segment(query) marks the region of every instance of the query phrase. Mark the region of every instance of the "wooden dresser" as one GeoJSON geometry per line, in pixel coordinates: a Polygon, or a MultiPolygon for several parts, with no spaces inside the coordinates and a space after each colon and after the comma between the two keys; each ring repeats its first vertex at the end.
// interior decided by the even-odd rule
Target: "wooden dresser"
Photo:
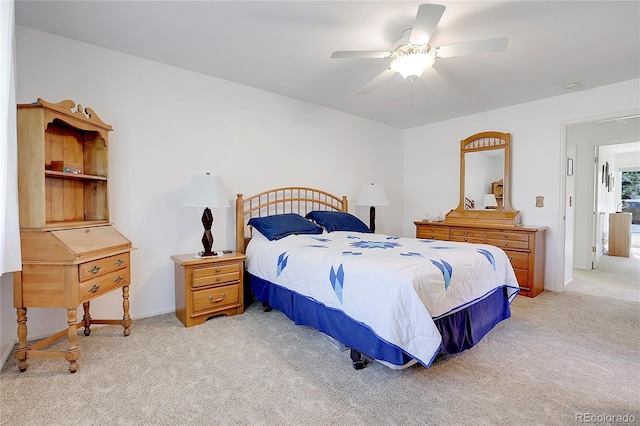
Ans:
{"type": "Polygon", "coordinates": [[[22,271],[14,273],[13,299],[17,314],[18,344],[15,356],[19,361],[18,370],[25,371],[28,367],[28,358],[65,358],[69,363],[69,372],[75,373],[80,353],[77,343],[78,328],[84,327],[84,335],[89,337],[91,324],[122,324],[125,337],[130,334],[129,298],[131,242],[115,229],[109,222],[108,193],[108,134],[113,128],[104,122],[89,108],[84,108],[70,100],[53,104],[38,98],[36,103],[17,105],[18,139],[18,190],[21,239],[22,271]],[[29,307],[67,309],[67,327],[55,335],[30,345],[27,334],[27,311],[29,307]],[[122,290],[123,319],[92,319],[90,313],[90,301],[116,289],[122,290]],[[46,346],[66,335],[69,347],[64,351],[45,350],[46,346]],[[77,321],[77,308],[83,305],[83,316],[77,321]]]}
{"type": "Polygon", "coordinates": [[[502,248],[509,258],[514,269],[520,288],[520,294],[529,297],[534,297],[544,290],[545,250],[545,237],[546,227],[514,226],[516,227],[486,225],[476,226],[469,224],[453,224],[445,222],[430,222],[416,221],[416,238],[464,242],[493,245],[502,248]]]}

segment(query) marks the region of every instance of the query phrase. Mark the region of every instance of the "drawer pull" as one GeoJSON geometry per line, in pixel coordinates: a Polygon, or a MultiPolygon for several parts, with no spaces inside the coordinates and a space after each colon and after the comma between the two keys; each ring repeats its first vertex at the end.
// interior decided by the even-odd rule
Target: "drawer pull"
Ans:
{"type": "Polygon", "coordinates": [[[87,290],[91,293],[95,293],[99,290],[100,286],[101,285],[93,285],[92,287],[87,290]]]}
{"type": "Polygon", "coordinates": [[[218,273],[222,270],[220,268],[216,268],[216,272],[218,273]]]}
{"type": "Polygon", "coordinates": [[[121,276],[116,276],[118,277],[114,278],[113,282],[116,283],[120,283],[123,279],[123,277],[121,276]]]}
{"type": "Polygon", "coordinates": [[[125,263],[122,259],[118,259],[118,260],[114,262],[115,267],[116,266],[120,266],[125,263]]]}
{"type": "Polygon", "coordinates": [[[87,271],[90,272],[88,273],[94,274],[98,273],[101,269],[101,267],[96,265],[87,271]]]}
{"type": "Polygon", "coordinates": [[[504,238],[506,239],[510,237],[509,236],[508,234],[504,234],[504,238]]]}
{"type": "Polygon", "coordinates": [[[214,299],[214,298],[211,294],[208,299],[213,303],[222,301],[225,297],[225,293],[222,293],[221,297],[218,299],[214,299]]]}
{"type": "Polygon", "coordinates": [[[508,246],[509,243],[506,241],[504,242],[504,246],[508,246]]]}

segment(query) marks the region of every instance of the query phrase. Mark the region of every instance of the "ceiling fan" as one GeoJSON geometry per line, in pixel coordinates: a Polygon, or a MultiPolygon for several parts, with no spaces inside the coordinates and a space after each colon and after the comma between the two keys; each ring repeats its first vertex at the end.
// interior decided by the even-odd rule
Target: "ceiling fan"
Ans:
{"type": "Polygon", "coordinates": [[[404,31],[401,38],[391,51],[336,51],[332,53],[331,58],[357,58],[390,59],[389,67],[359,90],[358,94],[368,94],[397,71],[404,78],[412,83],[430,66],[438,59],[475,54],[499,52],[506,49],[508,42],[508,37],[502,37],[447,45],[433,48],[428,44],[445,10],[445,5],[424,3],[419,6],[413,27],[404,31]]]}

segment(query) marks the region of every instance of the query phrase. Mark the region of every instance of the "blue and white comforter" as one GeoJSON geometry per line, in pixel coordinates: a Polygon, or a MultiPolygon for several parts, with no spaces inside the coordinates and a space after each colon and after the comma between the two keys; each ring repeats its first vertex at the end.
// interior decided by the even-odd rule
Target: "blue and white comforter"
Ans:
{"type": "Polygon", "coordinates": [[[251,274],[305,296],[332,308],[339,309],[354,320],[365,324],[381,338],[399,347],[424,365],[429,365],[438,352],[442,339],[433,319],[461,310],[488,295],[496,288],[506,286],[511,301],[519,290],[513,269],[504,251],[494,246],[389,236],[381,234],[334,232],[317,235],[293,235],[271,242],[254,229],[254,235],[247,249],[247,270],[251,274]]]}

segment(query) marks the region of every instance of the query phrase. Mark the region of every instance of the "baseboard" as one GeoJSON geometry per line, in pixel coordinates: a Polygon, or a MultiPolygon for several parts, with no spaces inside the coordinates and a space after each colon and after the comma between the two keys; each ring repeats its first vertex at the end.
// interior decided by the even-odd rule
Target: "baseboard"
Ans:
{"type": "MultiPolygon", "coordinates": [[[[6,362],[13,353],[13,349],[18,342],[18,340],[14,339],[13,343],[8,345],[7,348],[2,355],[2,358],[0,358],[0,370],[3,368],[6,362]]],[[[132,317],[132,321],[139,319],[147,318],[171,313],[175,312],[174,308],[173,309],[165,310],[134,317],[132,317]]],[[[29,335],[29,341],[38,340],[49,337],[52,334],[46,334],[42,335],[33,336],[29,335]]],[[[95,326],[100,326],[99,324],[95,326]]]]}
{"type": "Polygon", "coordinates": [[[0,360],[0,370],[3,368],[6,362],[12,354],[13,353],[13,349],[18,342],[17,339],[14,339],[13,343],[9,345],[7,345],[7,347],[0,360]]]}

